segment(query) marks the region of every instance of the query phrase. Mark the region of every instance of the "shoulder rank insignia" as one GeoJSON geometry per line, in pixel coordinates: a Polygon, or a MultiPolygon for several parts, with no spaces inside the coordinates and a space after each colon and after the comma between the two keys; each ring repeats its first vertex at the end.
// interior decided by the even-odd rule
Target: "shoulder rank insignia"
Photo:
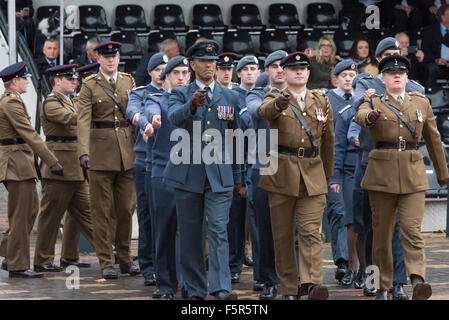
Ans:
{"type": "Polygon", "coordinates": [[[234,118],[234,107],[230,106],[217,106],[218,116],[219,119],[226,120],[233,120],[234,118]]]}

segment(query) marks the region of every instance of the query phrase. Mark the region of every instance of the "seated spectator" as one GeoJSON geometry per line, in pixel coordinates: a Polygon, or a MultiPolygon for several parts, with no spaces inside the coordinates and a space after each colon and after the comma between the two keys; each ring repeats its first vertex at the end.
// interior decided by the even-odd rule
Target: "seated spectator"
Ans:
{"type": "Polygon", "coordinates": [[[372,50],[371,46],[366,38],[360,38],[354,42],[350,50],[350,57],[356,64],[358,69],[358,73],[366,72],[370,74],[375,78],[378,74],[377,63],[372,50]]]}
{"type": "Polygon", "coordinates": [[[97,54],[95,50],[94,49],[99,43],[100,45],[100,40],[96,37],[91,37],[93,38],[89,38],[86,44],[86,52],[73,62],[75,63],[79,66],[83,66],[91,64],[96,62],[97,60],[97,54]]]}
{"type": "Polygon", "coordinates": [[[336,46],[332,39],[326,36],[322,36],[319,41],[316,52],[315,51],[316,55],[311,56],[310,71],[310,75],[309,80],[307,86],[310,89],[333,88],[330,80],[332,70],[335,66],[337,62],[336,59],[336,46]]]}
{"type": "MultiPolygon", "coordinates": [[[[147,66],[149,61],[151,57],[155,52],[149,52],[143,56],[138,66],[134,77],[136,82],[136,86],[141,86],[149,84],[151,81],[151,79],[147,72],[147,66]]],[[[180,55],[179,45],[176,40],[172,39],[166,39],[160,43],[160,52],[164,52],[168,57],[170,59],[176,56],[180,55]]]]}
{"type": "Polygon", "coordinates": [[[429,74],[428,79],[427,86],[431,86],[435,84],[437,79],[449,79],[449,61],[441,57],[441,51],[443,40],[449,47],[449,5],[441,5],[437,12],[437,16],[439,23],[431,25],[425,28],[423,32],[422,49],[424,53],[424,61],[427,65],[429,74]]]}
{"type": "Polygon", "coordinates": [[[36,63],[38,69],[41,74],[43,74],[47,68],[51,68],[56,66],[60,64],[58,60],[60,51],[59,40],[55,38],[50,38],[45,41],[42,51],[44,55],[37,59],[36,63]]]}
{"type": "Polygon", "coordinates": [[[395,35],[395,37],[399,42],[401,50],[401,55],[407,57],[411,65],[410,70],[408,74],[408,78],[417,81],[421,84],[426,83],[428,75],[427,68],[424,62],[423,63],[424,58],[424,54],[422,50],[418,50],[414,52],[409,52],[410,44],[410,38],[406,33],[402,32],[395,35]]]}
{"type": "MultiPolygon", "coordinates": [[[[34,11],[33,6],[33,0],[16,0],[16,30],[21,33],[24,37],[28,47],[33,49],[34,45],[35,29],[35,24],[33,20],[34,11]]],[[[0,0],[0,6],[6,19],[8,14],[7,10],[8,4],[8,0],[0,0]]]]}
{"type": "Polygon", "coordinates": [[[425,25],[428,26],[426,25],[438,24],[439,22],[437,15],[437,12],[440,7],[445,4],[449,3],[445,0],[423,0],[422,2],[421,0],[421,5],[424,15],[425,25]]]}
{"type": "Polygon", "coordinates": [[[381,26],[390,28],[394,26],[395,33],[396,32],[408,31],[411,34],[415,34],[422,27],[423,23],[423,14],[421,10],[420,4],[421,0],[392,0],[385,2],[387,6],[381,14],[385,16],[385,23],[381,26]]]}

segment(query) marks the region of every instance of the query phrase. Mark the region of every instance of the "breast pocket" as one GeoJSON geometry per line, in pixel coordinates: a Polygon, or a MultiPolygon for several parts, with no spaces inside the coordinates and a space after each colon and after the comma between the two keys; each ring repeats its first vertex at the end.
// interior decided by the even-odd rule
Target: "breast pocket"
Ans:
{"type": "Polygon", "coordinates": [[[418,111],[418,108],[417,110],[408,112],[407,115],[407,117],[412,127],[413,128],[414,128],[418,136],[421,136],[421,134],[423,127],[424,123],[426,120],[426,115],[422,113],[422,110],[418,111]],[[420,112],[420,117],[418,116],[418,112],[420,112]]]}
{"type": "Polygon", "coordinates": [[[283,111],[278,119],[279,127],[279,131],[283,133],[290,134],[296,134],[295,129],[298,125],[298,119],[293,113],[293,111],[286,109],[288,110],[283,111]]]}
{"type": "Polygon", "coordinates": [[[375,141],[385,141],[396,140],[397,138],[398,124],[398,120],[396,116],[392,115],[383,115],[381,114],[379,118],[374,125],[370,131],[375,141]]]}

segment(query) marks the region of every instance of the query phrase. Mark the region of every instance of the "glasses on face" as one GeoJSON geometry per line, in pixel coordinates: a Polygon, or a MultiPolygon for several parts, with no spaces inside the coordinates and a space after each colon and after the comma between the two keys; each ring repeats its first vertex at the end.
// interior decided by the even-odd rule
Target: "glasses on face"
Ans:
{"type": "Polygon", "coordinates": [[[321,45],[318,47],[322,48],[320,47],[325,47],[332,48],[332,45],[330,44],[319,44],[321,45]]]}

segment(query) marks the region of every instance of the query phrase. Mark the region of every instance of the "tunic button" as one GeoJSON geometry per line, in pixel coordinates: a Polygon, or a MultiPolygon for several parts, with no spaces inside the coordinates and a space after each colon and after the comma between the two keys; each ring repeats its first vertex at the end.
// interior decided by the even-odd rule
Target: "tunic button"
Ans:
{"type": "Polygon", "coordinates": [[[304,143],[306,141],[303,139],[301,139],[301,142],[304,143]]]}
{"type": "Polygon", "coordinates": [[[114,120],[118,120],[118,117],[117,116],[113,117],[116,119],[114,120]]]}
{"type": "Polygon", "coordinates": [[[210,125],[210,121],[207,121],[207,125],[210,125]]]}
{"type": "Polygon", "coordinates": [[[286,115],[285,111],[284,113],[283,111],[282,115],[286,115]]]}
{"type": "Polygon", "coordinates": [[[403,128],[403,125],[401,123],[400,128],[403,128]]]}
{"type": "Polygon", "coordinates": [[[115,105],[115,108],[118,109],[118,107],[119,106],[115,105]]]}
{"type": "Polygon", "coordinates": [[[303,112],[303,116],[306,116],[308,114],[305,112],[303,112]]]}
{"type": "Polygon", "coordinates": [[[387,120],[387,117],[384,117],[385,120],[387,120]]]}
{"type": "Polygon", "coordinates": [[[208,108],[208,112],[211,112],[211,108],[208,108]]]}
{"type": "Polygon", "coordinates": [[[401,113],[400,111],[400,115],[403,115],[402,111],[401,113]]]}

